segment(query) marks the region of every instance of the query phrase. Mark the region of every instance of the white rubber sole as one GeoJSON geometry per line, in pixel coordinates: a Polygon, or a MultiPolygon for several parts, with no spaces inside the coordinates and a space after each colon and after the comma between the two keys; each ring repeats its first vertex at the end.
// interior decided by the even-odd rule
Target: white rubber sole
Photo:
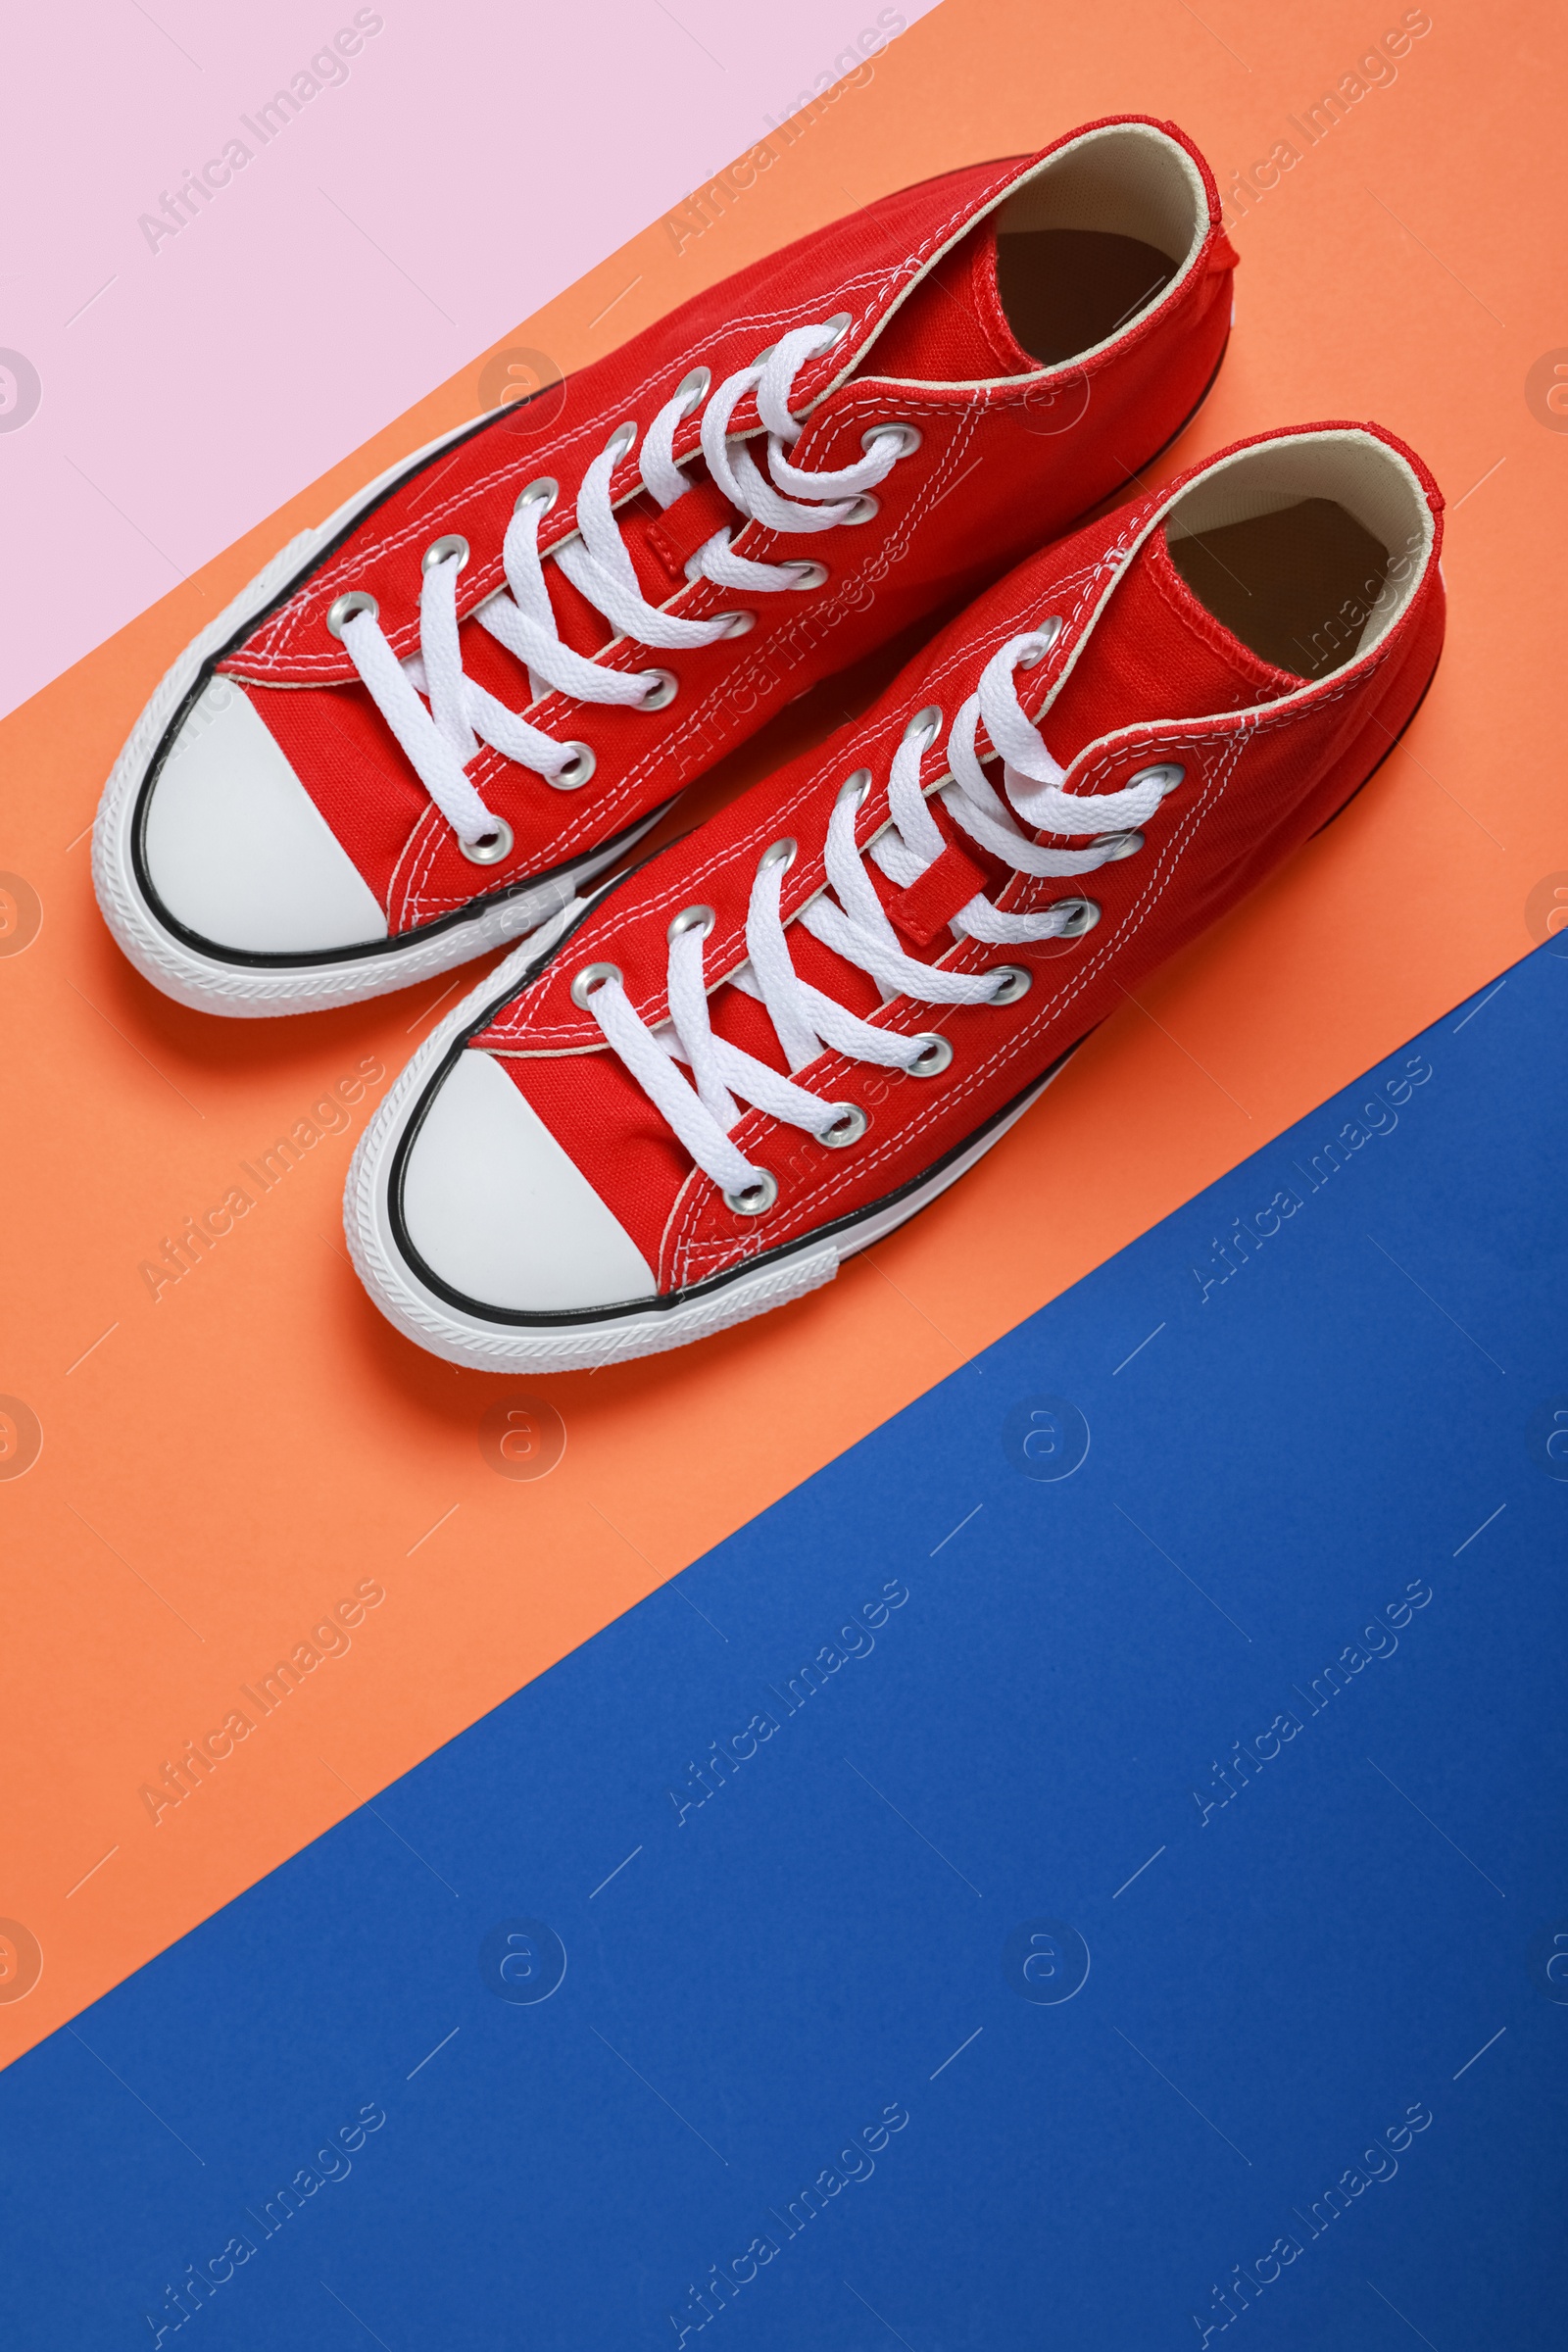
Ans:
{"type": "Polygon", "coordinates": [[[915,1190],[851,1228],[672,1307],[529,1329],[466,1313],[426,1287],[406,1260],[394,1237],[389,1204],[389,1178],[397,1148],[428,1078],[457,1036],[547,949],[562,923],[526,945],[483,980],[435,1030],[394,1082],[357,1147],[346,1183],[344,1228],[354,1265],[375,1305],[400,1332],[425,1349],[455,1364],[481,1370],[543,1374],[584,1370],[672,1350],[784,1305],[834,1279],[843,1260],[879,1242],[945,1191],[993,1148],[1059,1073],[1060,1063],[985,1136],[915,1190]]]}
{"type": "Polygon", "coordinates": [[[142,783],[169,722],[193,686],[205,661],[267,609],[289,579],[382,492],[432,455],[472,430],[472,419],[386,469],[318,527],[298,535],[178,657],[146,705],[108,780],[95,821],[92,854],[93,880],[101,911],[120,947],[137,970],[167,995],[189,1007],[230,1017],[255,1018],[335,1007],[419,984],[535,930],[572,901],[580,885],[600,873],[657,822],[660,814],[540,883],[445,931],[376,954],[261,968],[204,955],[165,927],[141,895],[131,856],[132,829],[142,783]]]}

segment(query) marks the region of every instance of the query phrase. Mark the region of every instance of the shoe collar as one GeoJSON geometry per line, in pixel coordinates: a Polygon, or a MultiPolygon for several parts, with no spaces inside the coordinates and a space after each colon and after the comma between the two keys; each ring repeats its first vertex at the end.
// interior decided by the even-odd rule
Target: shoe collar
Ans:
{"type": "MultiPolygon", "coordinates": [[[[382,628],[399,658],[417,651],[420,556],[436,534],[462,533],[476,550],[458,589],[461,616],[505,586],[500,548],[515,497],[525,483],[549,475],[561,487],[539,537],[545,553],[573,534],[581,479],[622,419],[646,425],[688,371],[701,365],[718,385],[794,327],[832,316],[848,319],[843,335],[797,377],[797,414],[809,416],[861,369],[885,326],[942,258],[980,221],[1017,198],[1027,219],[1046,175],[1068,157],[1147,139],[1152,172],[1172,190],[1184,186],[1199,224],[1185,259],[1159,301],[1102,352],[1152,330],[1152,323],[1222,243],[1217,193],[1203,159],[1174,124],[1130,115],[1087,124],[1037,153],[951,172],[882,198],[692,298],[619,350],[565,378],[568,394],[561,423],[534,439],[518,430],[526,412],[514,405],[459,429],[361,505],[264,618],[223,658],[224,670],[258,684],[321,685],[352,682],[355,667],[325,622],[332,601],[350,589],[367,589],[377,598],[382,628]],[[430,498],[425,480],[434,468],[441,476],[440,496],[430,498]]],[[[612,501],[620,508],[643,490],[635,447],[612,476],[612,501]]],[[[730,438],[753,438],[764,429],[749,394],[733,416],[730,438]]],[[[682,463],[700,447],[700,408],[677,430],[673,454],[682,463]]],[[[1084,355],[1066,366],[1010,381],[1046,386],[1084,368],[1084,355]]]]}

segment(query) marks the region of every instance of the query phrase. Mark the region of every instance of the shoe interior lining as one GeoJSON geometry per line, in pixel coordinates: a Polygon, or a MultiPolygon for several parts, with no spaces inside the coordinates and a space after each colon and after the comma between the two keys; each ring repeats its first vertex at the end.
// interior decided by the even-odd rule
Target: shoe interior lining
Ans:
{"type": "Polygon", "coordinates": [[[1001,207],[996,220],[999,236],[1050,228],[1073,228],[1135,238],[1152,245],[1176,266],[1187,260],[1206,223],[1207,206],[1200,176],[1182,147],[1151,126],[1124,125],[1089,132],[1045,162],[1001,207]]]}
{"type": "Polygon", "coordinates": [[[996,287],[1011,331],[1022,348],[1046,367],[1063,364],[1110,339],[1162,293],[1175,273],[1175,264],[1147,241],[1110,232],[1070,228],[1045,228],[998,235],[996,287]]]}
{"type": "Polygon", "coordinates": [[[1150,126],[1123,125],[1087,133],[1047,163],[1006,200],[996,217],[999,293],[1017,342],[1046,365],[1057,365],[1100,348],[1159,297],[1198,249],[1207,225],[1207,201],[1200,175],[1183,148],[1150,126]]]}
{"type": "Polygon", "coordinates": [[[1369,435],[1346,431],[1273,443],[1225,460],[1185,493],[1165,521],[1166,544],[1175,566],[1208,611],[1258,656],[1302,678],[1324,677],[1376,645],[1404,610],[1425,568],[1433,539],[1433,517],[1415,475],[1398,455],[1369,435]]]}

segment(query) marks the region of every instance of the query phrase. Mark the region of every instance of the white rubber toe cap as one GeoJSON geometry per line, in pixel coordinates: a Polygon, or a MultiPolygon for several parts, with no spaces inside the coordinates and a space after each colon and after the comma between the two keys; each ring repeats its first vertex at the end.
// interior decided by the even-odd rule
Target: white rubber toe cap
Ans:
{"type": "Polygon", "coordinates": [[[384,911],[318,810],[243,689],[221,678],[212,680],[182,727],[153,787],[143,841],[149,878],[164,908],[189,930],[218,946],[250,953],[311,953],[353,947],[388,936],[384,911]]]}
{"type": "Polygon", "coordinates": [[[463,1296],[487,1305],[532,1312],[571,1311],[644,1299],[657,1292],[656,1276],[631,1239],[498,1061],[484,1051],[466,1050],[441,1086],[410,1150],[403,1183],[403,1219],[409,1238],[430,1270],[463,1296]]]}

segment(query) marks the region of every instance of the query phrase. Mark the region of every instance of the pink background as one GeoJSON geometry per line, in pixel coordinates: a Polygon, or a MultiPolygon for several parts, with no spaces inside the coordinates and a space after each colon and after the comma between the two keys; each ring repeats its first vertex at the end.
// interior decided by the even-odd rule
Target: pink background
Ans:
{"type": "MultiPolygon", "coordinates": [[[[19,428],[13,374],[0,373],[0,714],[13,708],[591,267],[786,115],[878,22],[878,0],[802,0],[766,12],[717,0],[621,0],[605,7],[376,0],[382,26],[265,147],[244,124],[354,21],[358,0],[280,0],[244,12],[195,0],[103,0],[87,12],[19,7],[9,12],[0,116],[0,350],[24,354],[42,385],[37,411],[19,428]],[[238,136],[252,157],[179,233],[150,246],[138,220],[238,136]]],[[[896,15],[913,23],[934,0],[902,0],[896,15]]]]}

